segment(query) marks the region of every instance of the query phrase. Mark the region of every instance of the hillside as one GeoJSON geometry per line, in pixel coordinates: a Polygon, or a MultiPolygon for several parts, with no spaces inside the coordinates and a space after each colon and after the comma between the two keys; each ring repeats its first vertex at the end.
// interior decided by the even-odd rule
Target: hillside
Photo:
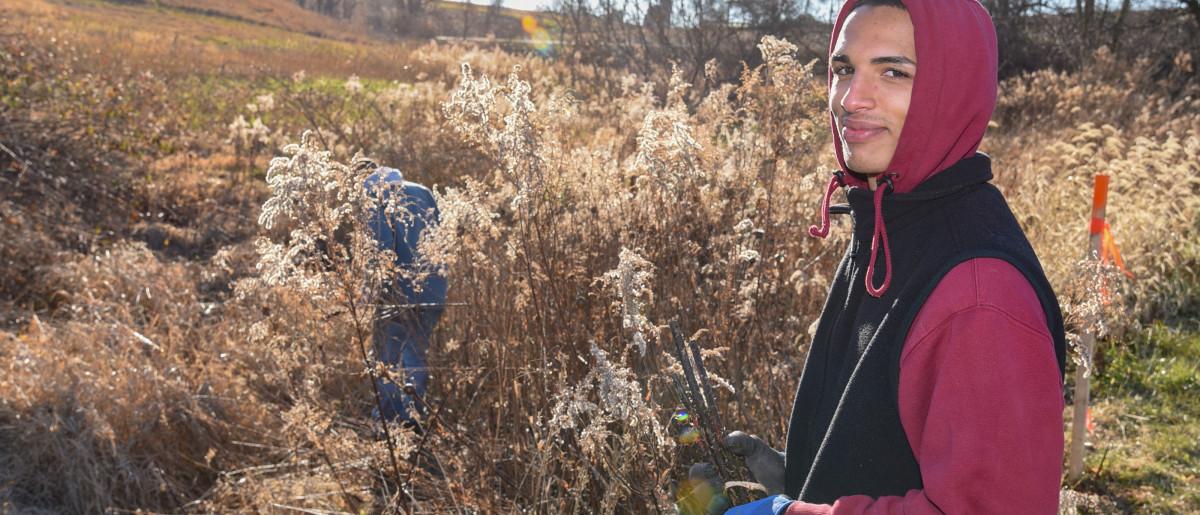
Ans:
{"type": "Polygon", "coordinates": [[[361,38],[361,32],[351,27],[348,23],[326,17],[300,7],[292,0],[157,0],[158,5],[194,12],[229,17],[291,31],[320,36],[339,38],[361,38]]]}
{"type": "MultiPolygon", "coordinates": [[[[237,21],[294,32],[338,39],[361,38],[359,32],[346,23],[303,9],[290,0],[133,0],[120,2],[99,0],[23,0],[15,2],[3,2],[3,10],[16,15],[13,21],[30,21],[52,16],[60,21],[73,21],[80,23],[112,24],[114,29],[162,23],[182,19],[194,24],[197,31],[211,30],[223,21],[237,21]]],[[[181,28],[179,23],[157,26],[165,32],[181,28]]]]}
{"type": "MultiPolygon", "coordinates": [[[[234,76],[287,75],[300,71],[344,78],[353,75],[384,79],[410,79],[416,75],[407,56],[414,48],[435,38],[398,38],[300,8],[291,0],[161,0],[157,2],[114,2],[94,0],[24,0],[20,2],[0,2],[0,21],[17,33],[58,34],[95,51],[95,58],[80,61],[79,68],[100,70],[110,66],[114,57],[156,73],[187,74],[213,72],[234,76]]],[[[429,34],[459,35],[456,26],[465,10],[481,18],[487,8],[447,2],[432,3],[424,26],[429,34]]],[[[503,8],[493,15],[494,35],[499,38],[523,37],[520,20],[529,12],[503,8]]]]}
{"type": "Polygon", "coordinates": [[[366,76],[396,78],[402,75],[403,61],[412,45],[389,43],[373,39],[345,22],[331,19],[299,8],[287,0],[262,0],[202,2],[175,0],[165,0],[157,6],[147,3],[119,3],[87,0],[0,2],[0,21],[17,34],[37,34],[42,38],[68,38],[80,47],[90,49],[92,55],[74,64],[81,71],[99,71],[107,69],[116,61],[156,73],[175,75],[193,75],[197,73],[217,73],[226,76],[256,76],[264,73],[286,75],[299,71],[343,77],[366,72],[366,76]]]}

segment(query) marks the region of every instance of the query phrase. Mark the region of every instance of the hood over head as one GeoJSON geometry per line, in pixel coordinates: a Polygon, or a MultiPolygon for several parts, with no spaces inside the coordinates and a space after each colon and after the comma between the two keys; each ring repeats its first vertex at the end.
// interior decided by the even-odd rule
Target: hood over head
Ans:
{"type": "MultiPolygon", "coordinates": [[[[883,215],[883,196],[888,193],[906,193],[912,191],[928,178],[976,154],[996,104],[997,90],[997,39],[992,19],[978,0],[901,0],[913,24],[917,66],[909,106],[895,152],[881,178],[883,183],[872,193],[874,200],[874,223],[869,262],[865,276],[866,292],[872,296],[879,298],[887,291],[892,278],[890,250],[883,215]],[[884,278],[879,286],[874,285],[875,267],[880,249],[883,254],[884,278]]],[[[844,158],[842,142],[836,126],[836,116],[831,109],[830,118],[834,148],[841,170],[835,173],[826,190],[821,208],[821,225],[810,227],[810,235],[823,238],[829,233],[829,200],[839,186],[866,187],[866,176],[849,171],[844,158]]],[[[831,56],[846,19],[855,8],[859,0],[848,0],[841,9],[831,36],[829,51],[831,56]]],[[[832,66],[828,74],[829,84],[833,85],[832,66]]]]}
{"type": "Polygon", "coordinates": [[[404,177],[401,171],[395,168],[383,166],[377,166],[374,170],[364,181],[364,186],[370,189],[383,186],[402,186],[405,181],[404,177]]]}
{"type": "MultiPolygon", "coordinates": [[[[910,192],[927,178],[976,153],[996,105],[997,89],[997,38],[993,23],[985,8],[976,0],[902,0],[913,22],[917,65],[910,104],[896,150],[885,173],[891,175],[895,193],[910,192]]],[[[832,33],[829,49],[831,55],[846,18],[854,8],[858,0],[849,0],[842,7],[832,33]]],[[[844,172],[849,172],[843,156],[841,140],[831,111],[830,116],[834,147],[839,165],[844,172]]],[[[852,186],[864,186],[863,175],[847,174],[844,180],[852,186]]],[[[832,68],[828,78],[832,85],[832,68]]]]}

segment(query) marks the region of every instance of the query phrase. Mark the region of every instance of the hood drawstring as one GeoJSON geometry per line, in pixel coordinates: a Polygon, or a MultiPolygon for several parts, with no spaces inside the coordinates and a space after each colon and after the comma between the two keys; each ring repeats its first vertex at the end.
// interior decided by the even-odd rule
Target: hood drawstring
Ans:
{"type": "Polygon", "coordinates": [[[830,229],[830,204],[831,198],[835,190],[839,187],[845,186],[844,175],[843,171],[836,171],[833,174],[828,185],[821,204],[821,223],[820,227],[814,225],[810,226],[809,231],[810,236],[821,238],[827,237],[830,229]]]}
{"type": "MultiPolygon", "coordinates": [[[[865,283],[867,293],[876,298],[881,297],[889,287],[891,279],[891,261],[890,248],[882,211],[882,202],[883,196],[887,190],[894,190],[893,174],[884,174],[883,179],[883,184],[877,186],[874,192],[874,229],[872,239],[870,260],[866,272],[865,283]],[[885,275],[883,282],[879,287],[875,287],[872,283],[880,241],[883,246],[885,275]]],[[[821,209],[821,226],[813,225],[809,227],[809,234],[814,237],[821,238],[827,237],[830,229],[830,200],[837,188],[845,186],[844,172],[837,171],[832,176],[822,200],[821,209]]]]}
{"type": "Polygon", "coordinates": [[[882,201],[885,191],[894,189],[892,174],[884,174],[883,179],[884,184],[878,185],[874,193],[874,230],[872,238],[870,259],[866,273],[866,291],[870,295],[879,299],[888,288],[891,280],[891,269],[890,248],[888,242],[887,233],[882,212],[882,201]],[[872,285],[879,242],[883,243],[885,276],[882,284],[878,288],[872,285]]]}

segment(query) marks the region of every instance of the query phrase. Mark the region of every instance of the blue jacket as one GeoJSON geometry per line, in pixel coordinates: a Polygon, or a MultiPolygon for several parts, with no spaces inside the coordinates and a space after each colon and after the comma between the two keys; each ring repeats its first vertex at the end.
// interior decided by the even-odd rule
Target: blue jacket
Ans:
{"type": "MultiPolygon", "coordinates": [[[[404,180],[400,172],[391,168],[380,167],[363,182],[370,193],[380,192],[385,200],[397,192],[402,192],[403,198],[399,204],[412,216],[406,216],[407,220],[388,219],[382,205],[370,217],[369,224],[380,249],[391,249],[395,254],[395,264],[398,269],[413,269],[418,257],[417,244],[422,233],[426,228],[437,224],[439,220],[439,213],[436,202],[430,190],[422,185],[404,180]]],[[[393,294],[391,300],[400,303],[436,305],[421,308],[423,326],[431,329],[441,314],[447,291],[447,282],[443,270],[437,270],[426,278],[420,293],[416,293],[413,283],[399,274],[388,288],[393,294]]]]}

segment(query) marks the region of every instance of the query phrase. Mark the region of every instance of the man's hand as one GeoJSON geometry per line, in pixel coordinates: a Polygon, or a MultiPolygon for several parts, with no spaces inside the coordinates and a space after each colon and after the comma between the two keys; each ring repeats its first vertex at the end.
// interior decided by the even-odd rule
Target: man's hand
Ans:
{"type": "Polygon", "coordinates": [[[787,510],[793,501],[787,497],[782,495],[774,495],[760,500],[734,507],[726,512],[725,515],[783,515],[787,510]]]}
{"type": "Polygon", "coordinates": [[[678,511],[682,515],[722,515],[730,508],[730,501],[724,492],[724,483],[714,466],[708,463],[701,462],[693,465],[689,470],[688,479],[679,492],[679,500],[676,506],[678,511]]]}
{"type": "Polygon", "coordinates": [[[783,493],[784,487],[784,454],[773,449],[759,438],[740,431],[734,431],[727,436],[724,442],[725,447],[735,454],[742,457],[755,480],[766,488],[769,496],[783,493]]]}

